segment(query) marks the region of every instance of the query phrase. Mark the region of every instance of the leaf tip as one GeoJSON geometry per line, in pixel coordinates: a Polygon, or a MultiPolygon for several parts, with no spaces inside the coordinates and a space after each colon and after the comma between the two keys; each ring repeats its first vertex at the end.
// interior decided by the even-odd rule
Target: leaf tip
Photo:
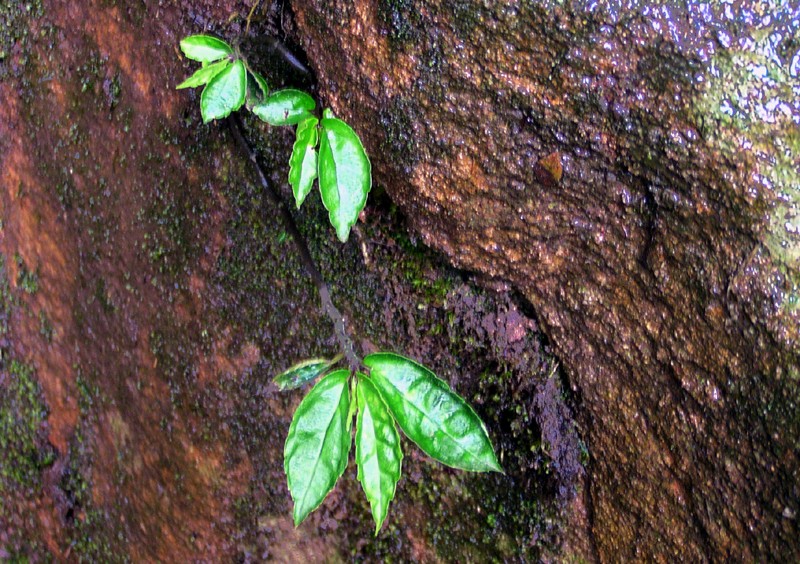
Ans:
{"type": "Polygon", "coordinates": [[[337,228],[336,230],[337,232],[337,236],[341,243],[346,243],[349,237],[350,228],[351,227],[347,226],[344,228],[337,228]]]}
{"type": "Polygon", "coordinates": [[[293,523],[295,528],[299,527],[299,526],[304,520],[306,516],[300,514],[297,510],[298,505],[295,505],[295,509],[293,512],[293,523]]]}

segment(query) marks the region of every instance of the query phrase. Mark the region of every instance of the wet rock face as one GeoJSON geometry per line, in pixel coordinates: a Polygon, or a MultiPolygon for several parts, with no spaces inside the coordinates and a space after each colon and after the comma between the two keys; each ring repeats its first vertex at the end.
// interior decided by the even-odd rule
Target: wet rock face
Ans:
{"type": "Polygon", "coordinates": [[[741,555],[746,559],[787,557],[798,552],[798,394],[797,225],[800,106],[798,10],[760,2],[743,9],[712,5],[683,12],[664,6],[626,12],[543,4],[391,1],[332,2],[303,0],[293,3],[299,38],[317,74],[321,96],[364,137],[376,177],[405,212],[427,244],[445,253],[454,264],[512,282],[533,304],[580,394],[591,463],[592,526],[598,554],[604,559],[683,556],[691,560],[741,555]]]}
{"type": "MultiPolygon", "coordinates": [[[[359,237],[344,246],[337,242],[319,198],[310,197],[296,218],[362,351],[395,350],[422,361],[467,398],[487,424],[507,473],[460,473],[431,462],[409,444],[390,517],[377,538],[353,465],[325,503],[300,527],[294,528],[283,465],[284,440],[301,393],[280,394],[270,378],[301,358],[335,355],[334,339],[315,290],[245,155],[240,154],[223,123],[201,124],[197,92],[173,88],[197,67],[179,55],[178,39],[203,30],[241,43],[249,57],[284,2],[261,3],[250,37],[244,38],[244,18],[253,3],[203,0],[125,2],[36,0],[0,5],[0,463],[0,561],[250,561],[255,560],[538,561],[558,546],[562,508],[572,499],[582,472],[578,440],[557,372],[537,324],[516,294],[484,292],[438,261],[438,255],[409,238],[402,219],[385,198],[372,197],[359,237]]],[[[291,198],[286,181],[292,131],[243,120],[270,181],[291,198]]],[[[270,77],[272,85],[294,84],[292,76],[270,77]]]]}

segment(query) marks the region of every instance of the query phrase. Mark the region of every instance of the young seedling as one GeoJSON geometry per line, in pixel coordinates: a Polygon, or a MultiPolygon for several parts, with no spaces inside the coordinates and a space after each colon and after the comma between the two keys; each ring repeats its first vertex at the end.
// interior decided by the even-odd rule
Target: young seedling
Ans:
{"type": "MultiPolygon", "coordinates": [[[[323,502],[347,467],[353,437],[352,424],[355,417],[356,473],[370,505],[378,534],[385,520],[400,477],[403,456],[398,428],[429,457],[453,468],[475,472],[502,471],[483,422],[465,400],[427,368],[410,359],[391,352],[378,352],[359,360],[346,333],[342,317],[331,301],[329,292],[288,214],[283,214],[321,296],[325,312],[331,319],[350,369],[332,369],[343,358],[303,360],[276,377],[273,382],[282,390],[292,390],[319,379],[295,410],[284,448],[284,467],[293,504],[293,520],[297,526],[323,502]]],[[[367,199],[372,183],[370,162],[356,133],[327,108],[318,117],[313,97],[295,88],[270,92],[265,79],[249,67],[245,59],[226,42],[208,35],[193,35],[180,42],[185,56],[202,63],[202,67],[177,88],[204,86],[199,105],[204,122],[222,119],[244,106],[267,124],[278,126],[297,126],[288,177],[298,210],[318,180],[322,201],[339,240],[345,242],[367,199]]]]}

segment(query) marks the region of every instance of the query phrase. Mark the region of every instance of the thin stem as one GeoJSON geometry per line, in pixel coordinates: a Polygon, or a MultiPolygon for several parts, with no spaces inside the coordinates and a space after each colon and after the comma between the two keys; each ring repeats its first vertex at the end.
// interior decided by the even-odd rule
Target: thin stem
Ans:
{"type": "Polygon", "coordinates": [[[344,317],[332,301],[328,286],[319,271],[310,253],[304,237],[300,233],[288,207],[269,181],[263,169],[257,160],[257,156],[254,150],[245,138],[243,126],[238,116],[234,114],[227,118],[228,123],[235,139],[248,156],[257,172],[262,187],[274,205],[279,211],[288,233],[294,241],[304,268],[316,287],[322,303],[322,310],[334,325],[334,332],[342,352],[352,372],[357,372],[362,364],[360,357],[356,354],[354,345],[347,331],[344,317]]]}
{"type": "Polygon", "coordinates": [[[256,0],[250,10],[246,20],[246,25],[245,36],[248,36],[249,34],[251,19],[256,9],[260,3],[261,0],[256,0]]]}

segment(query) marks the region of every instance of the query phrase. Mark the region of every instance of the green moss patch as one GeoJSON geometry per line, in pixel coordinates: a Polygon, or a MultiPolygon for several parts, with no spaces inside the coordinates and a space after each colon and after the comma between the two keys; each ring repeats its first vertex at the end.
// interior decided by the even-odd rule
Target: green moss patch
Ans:
{"type": "Polygon", "coordinates": [[[756,37],[748,49],[734,48],[722,51],[712,59],[707,83],[695,110],[706,127],[706,132],[727,154],[734,155],[742,153],[755,159],[754,179],[773,203],[768,231],[764,234],[764,242],[773,256],[792,268],[798,268],[800,259],[800,141],[800,75],[790,69],[791,58],[782,58],[776,53],[773,38],[767,32],[761,37],[756,37]]]}
{"type": "Polygon", "coordinates": [[[48,413],[40,388],[34,377],[34,369],[13,359],[3,367],[0,377],[0,489],[17,486],[33,488],[38,482],[41,471],[53,462],[53,453],[45,444],[42,427],[48,413]]]}

